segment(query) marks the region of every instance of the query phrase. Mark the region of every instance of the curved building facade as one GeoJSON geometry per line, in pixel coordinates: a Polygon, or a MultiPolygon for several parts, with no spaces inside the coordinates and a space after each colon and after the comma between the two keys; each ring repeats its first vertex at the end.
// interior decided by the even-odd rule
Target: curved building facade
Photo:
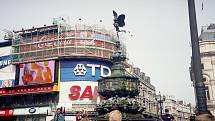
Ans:
{"type": "MultiPolygon", "coordinates": [[[[15,67],[14,84],[12,87],[6,87],[0,88],[0,112],[5,115],[0,115],[0,120],[3,121],[8,120],[17,121],[21,121],[25,120],[30,121],[35,120],[39,121],[52,120],[54,115],[53,114],[59,106],[65,114],[67,121],[73,121],[77,112],[82,110],[90,112],[94,112],[95,107],[104,97],[98,96],[97,89],[98,84],[97,80],[102,77],[110,76],[112,63],[111,60],[111,56],[115,50],[116,35],[111,31],[94,26],[80,25],[69,25],[64,22],[56,22],[49,26],[44,25],[43,27],[33,27],[30,29],[22,29],[19,31],[14,31],[14,36],[12,40],[11,50],[12,54],[12,63],[15,67]]],[[[142,107],[146,103],[141,99],[150,98],[144,108],[148,108],[147,112],[155,113],[155,104],[154,99],[155,91],[155,87],[149,83],[151,82],[146,80],[142,79],[141,87],[145,86],[150,89],[149,93],[150,97],[141,93],[142,98],[138,98],[138,102],[142,102],[142,107]]],[[[123,52],[125,52],[125,45],[122,45],[123,52]]]]}
{"type": "Polygon", "coordinates": [[[0,94],[1,98],[0,111],[5,113],[2,118],[0,118],[1,121],[10,117],[10,120],[36,120],[41,121],[53,119],[53,115],[56,110],[56,108],[61,107],[66,116],[66,120],[70,118],[74,118],[75,112],[83,110],[88,111],[94,111],[95,106],[97,105],[102,97],[99,97],[97,90],[98,85],[97,80],[102,77],[109,76],[111,73],[111,69],[112,63],[110,59],[115,47],[115,35],[110,31],[93,26],[77,25],[72,26],[64,23],[59,23],[48,26],[28,29],[23,29],[19,31],[14,31],[14,37],[11,48],[13,58],[12,63],[16,68],[16,74],[14,74],[14,83],[13,87],[4,88],[0,88],[0,94]]]}

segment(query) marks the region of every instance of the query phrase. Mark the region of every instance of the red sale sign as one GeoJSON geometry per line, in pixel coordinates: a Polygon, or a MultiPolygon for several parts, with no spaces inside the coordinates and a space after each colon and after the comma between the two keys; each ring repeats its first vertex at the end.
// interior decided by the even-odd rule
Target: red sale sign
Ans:
{"type": "Polygon", "coordinates": [[[90,81],[71,81],[67,82],[61,82],[60,85],[60,94],[59,107],[67,105],[67,107],[66,108],[74,110],[80,110],[84,109],[88,110],[93,110],[95,107],[100,101],[103,97],[99,96],[98,92],[98,82],[90,81]]]}
{"type": "Polygon", "coordinates": [[[82,87],[78,85],[75,85],[70,88],[70,92],[69,96],[70,100],[79,100],[77,99],[84,100],[82,99],[86,98],[90,100],[92,100],[94,98],[98,98],[98,96],[101,98],[102,98],[102,97],[98,95],[97,90],[97,86],[96,85],[93,89],[93,87],[89,85],[84,88],[80,88],[82,87]],[[85,90],[82,92],[81,94],[81,90],[85,90]]]}

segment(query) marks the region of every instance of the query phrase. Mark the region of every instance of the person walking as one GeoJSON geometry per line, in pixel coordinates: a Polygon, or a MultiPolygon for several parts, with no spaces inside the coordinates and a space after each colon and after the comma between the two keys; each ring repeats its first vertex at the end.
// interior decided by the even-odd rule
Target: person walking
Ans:
{"type": "Polygon", "coordinates": [[[165,121],[175,121],[175,119],[173,115],[169,114],[169,110],[167,109],[165,109],[165,113],[166,114],[162,115],[162,120],[165,121]]]}
{"type": "Polygon", "coordinates": [[[81,112],[82,111],[78,111],[76,115],[76,121],[80,121],[82,119],[81,112]]]}
{"type": "Polygon", "coordinates": [[[54,117],[54,120],[52,121],[65,121],[65,118],[62,112],[61,108],[57,108],[56,113],[54,117]]]}

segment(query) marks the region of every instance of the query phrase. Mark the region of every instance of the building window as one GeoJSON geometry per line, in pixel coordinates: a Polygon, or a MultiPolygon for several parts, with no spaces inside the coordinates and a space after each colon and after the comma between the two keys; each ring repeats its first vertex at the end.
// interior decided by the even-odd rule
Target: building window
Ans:
{"type": "Polygon", "coordinates": [[[204,76],[203,81],[204,82],[206,82],[206,78],[204,76]]]}
{"type": "Polygon", "coordinates": [[[201,69],[204,69],[204,64],[201,64],[201,69]]]}
{"type": "Polygon", "coordinates": [[[210,100],[210,95],[209,91],[208,86],[205,87],[206,95],[207,100],[210,100]]]}

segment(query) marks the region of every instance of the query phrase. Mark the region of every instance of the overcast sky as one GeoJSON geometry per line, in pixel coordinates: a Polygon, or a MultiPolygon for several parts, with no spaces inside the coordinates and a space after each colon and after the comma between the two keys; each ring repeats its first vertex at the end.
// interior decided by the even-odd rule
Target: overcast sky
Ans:
{"type": "MultiPolygon", "coordinates": [[[[56,17],[62,16],[68,19],[70,23],[74,23],[78,22],[78,18],[81,18],[83,23],[98,24],[100,19],[104,22],[100,23],[104,26],[111,27],[113,18],[112,14],[112,10],[116,10],[119,14],[123,12],[126,16],[126,25],[125,29],[131,31],[132,37],[127,34],[128,38],[126,41],[129,57],[134,66],[138,67],[149,76],[151,77],[151,83],[156,87],[157,93],[159,90],[163,94],[173,95],[178,99],[182,99],[188,102],[194,103],[194,94],[189,75],[189,71],[191,52],[189,28],[187,0],[105,0],[48,0],[0,0],[0,30],[6,29],[11,30],[21,30],[21,28],[27,28],[43,26],[44,24],[48,25],[52,23],[52,19],[56,17]]],[[[211,23],[215,23],[215,0],[196,0],[196,5],[198,24],[199,29],[204,25],[211,23]],[[204,7],[202,11],[202,1],[204,5],[204,7]]],[[[3,33],[1,30],[0,36],[3,40],[3,33]]]]}

